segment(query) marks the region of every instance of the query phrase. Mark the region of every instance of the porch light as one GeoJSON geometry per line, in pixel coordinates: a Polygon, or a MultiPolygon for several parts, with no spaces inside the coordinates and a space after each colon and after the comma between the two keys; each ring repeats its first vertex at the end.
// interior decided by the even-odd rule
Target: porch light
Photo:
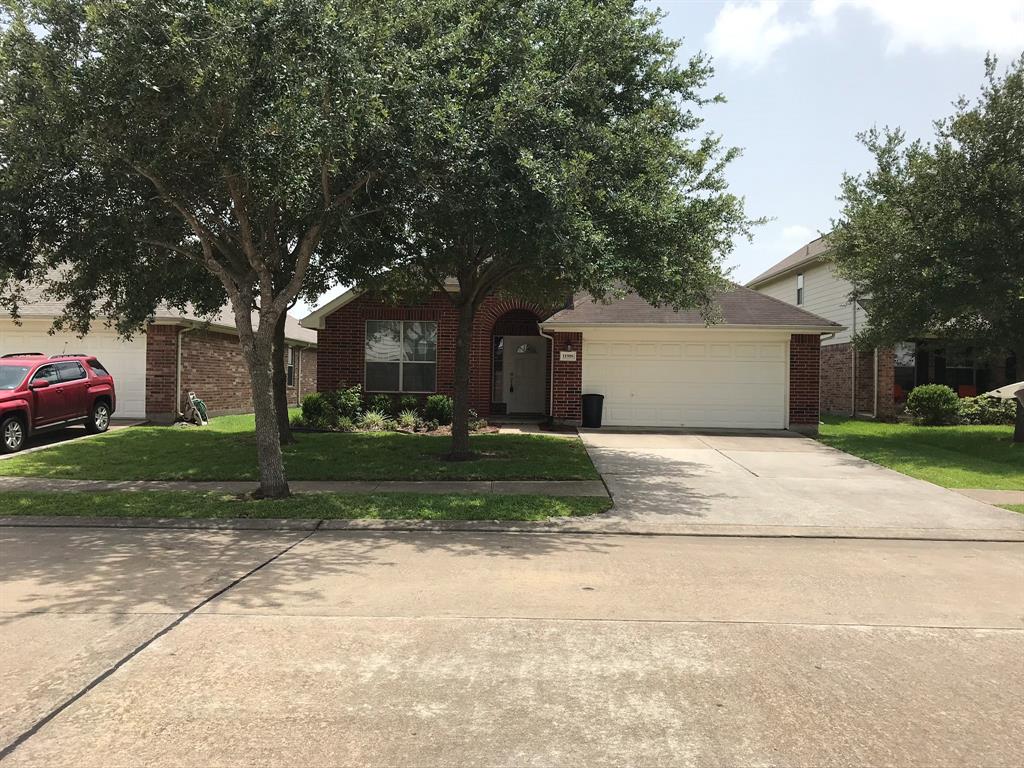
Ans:
{"type": "Polygon", "coordinates": [[[565,349],[566,347],[566,351],[573,351],[573,345],[571,341],[570,342],[566,342],[565,349]]]}

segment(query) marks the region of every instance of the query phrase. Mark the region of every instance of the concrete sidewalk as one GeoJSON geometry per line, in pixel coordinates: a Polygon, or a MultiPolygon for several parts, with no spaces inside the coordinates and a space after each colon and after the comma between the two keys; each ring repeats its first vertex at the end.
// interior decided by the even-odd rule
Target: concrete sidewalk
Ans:
{"type": "MultiPolygon", "coordinates": [[[[608,497],[607,491],[601,480],[583,481],[508,481],[290,481],[291,491],[298,493],[339,493],[358,494],[385,493],[537,495],[557,496],[608,497]]],[[[0,477],[0,492],[34,491],[39,492],[129,492],[148,491],[209,492],[239,494],[255,491],[258,485],[251,481],[116,481],[57,479],[30,477],[0,477]]]]}

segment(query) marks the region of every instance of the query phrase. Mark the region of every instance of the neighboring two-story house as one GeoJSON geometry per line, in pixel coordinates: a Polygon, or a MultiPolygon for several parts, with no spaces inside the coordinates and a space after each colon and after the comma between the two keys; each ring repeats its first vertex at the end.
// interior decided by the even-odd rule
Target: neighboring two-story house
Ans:
{"type": "Polygon", "coordinates": [[[857,351],[852,342],[854,335],[869,323],[868,301],[851,301],[852,284],[835,273],[826,238],[821,237],[807,244],[747,283],[747,287],[789,303],[844,326],[844,330],[822,338],[820,358],[820,409],[822,414],[870,416],[881,419],[891,419],[901,407],[908,392],[923,383],[945,383],[963,396],[971,396],[1016,380],[1016,365],[1012,358],[994,362],[974,358],[971,349],[943,344],[937,339],[909,339],[889,348],[857,351]]]}

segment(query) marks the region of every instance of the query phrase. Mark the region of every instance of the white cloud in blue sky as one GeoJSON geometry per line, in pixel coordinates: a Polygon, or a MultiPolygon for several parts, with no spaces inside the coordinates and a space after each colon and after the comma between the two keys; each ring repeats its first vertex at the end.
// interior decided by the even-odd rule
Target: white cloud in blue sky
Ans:
{"type": "Polygon", "coordinates": [[[981,51],[1012,52],[1024,47],[1024,2],[1020,0],[982,0],[975,2],[960,0],[816,0],[806,3],[783,3],[778,0],[729,0],[722,5],[706,38],[707,49],[718,59],[733,66],[762,67],[779,49],[800,38],[816,34],[842,34],[846,14],[861,13],[883,31],[888,54],[898,54],[914,48],[935,52],[956,48],[981,51]]]}

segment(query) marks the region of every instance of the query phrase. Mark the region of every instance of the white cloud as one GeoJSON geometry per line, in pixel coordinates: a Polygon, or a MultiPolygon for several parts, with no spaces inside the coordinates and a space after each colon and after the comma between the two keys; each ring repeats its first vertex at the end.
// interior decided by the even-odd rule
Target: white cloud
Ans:
{"type": "Polygon", "coordinates": [[[727,0],[719,12],[706,42],[709,50],[717,58],[735,66],[761,67],[784,46],[807,34],[842,31],[842,12],[849,11],[867,15],[886,35],[888,53],[897,54],[914,48],[932,52],[959,49],[1016,55],[1024,51],[1024,2],[1020,0],[829,0],[813,0],[809,8],[801,6],[801,17],[781,19],[782,3],[777,0],[727,0]]]}
{"type": "Polygon", "coordinates": [[[794,248],[804,244],[818,237],[818,232],[811,228],[800,224],[784,226],[781,233],[781,240],[784,245],[792,245],[794,248]]]}
{"type": "Polygon", "coordinates": [[[737,66],[761,66],[780,48],[809,30],[809,24],[780,20],[779,15],[781,3],[776,0],[760,0],[756,2],[736,2],[729,0],[722,8],[716,18],[714,26],[707,38],[708,48],[715,57],[737,66]]]}
{"type": "Polygon", "coordinates": [[[1024,51],[1024,4],[1019,0],[984,0],[972,2],[961,0],[814,0],[811,7],[811,16],[828,27],[835,25],[838,12],[845,7],[866,13],[888,33],[888,51],[899,54],[913,47],[933,52],[957,48],[980,51],[993,51],[1014,54],[1024,51]]]}

